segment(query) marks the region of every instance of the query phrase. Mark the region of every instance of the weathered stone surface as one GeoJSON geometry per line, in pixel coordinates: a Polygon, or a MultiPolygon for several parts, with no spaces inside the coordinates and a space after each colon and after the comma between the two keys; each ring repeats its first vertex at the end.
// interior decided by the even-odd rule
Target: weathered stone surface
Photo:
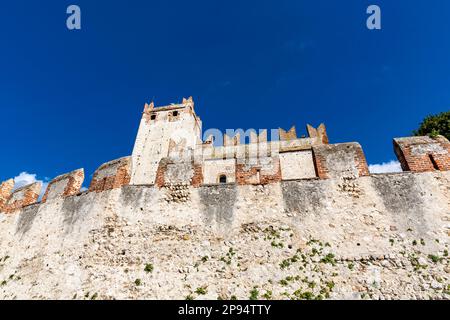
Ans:
{"type": "Polygon", "coordinates": [[[60,197],[66,197],[75,195],[79,193],[84,180],[84,169],[79,169],[69,173],[59,176],[53,179],[49,184],[47,188],[44,196],[41,203],[45,203],[48,199],[52,199],[60,197]]]}
{"type": "Polygon", "coordinates": [[[431,138],[426,136],[420,137],[412,137],[398,138],[394,139],[394,150],[404,171],[423,172],[439,170],[443,171],[450,170],[450,143],[444,136],[439,136],[435,138],[431,138]]]}
{"type": "Polygon", "coordinates": [[[448,299],[448,214],[450,207],[450,173],[437,171],[430,173],[404,173],[358,177],[353,180],[360,190],[358,200],[346,189],[340,187],[341,179],[287,181],[265,185],[240,185],[232,184],[194,187],[186,185],[189,196],[185,202],[166,201],[166,187],[128,185],[98,193],[91,192],[65,198],[61,201],[48,200],[44,205],[35,204],[18,211],[17,215],[0,215],[0,299],[48,298],[55,299],[82,299],[96,297],[100,299],[184,299],[189,296],[198,299],[236,298],[247,299],[256,286],[259,299],[305,299],[309,298],[352,299],[448,299]],[[147,265],[152,265],[152,271],[145,271],[147,265]],[[135,279],[140,279],[141,284],[136,286],[135,279]]]}
{"type": "Polygon", "coordinates": [[[202,187],[199,191],[203,214],[206,219],[206,223],[210,224],[214,222],[218,224],[231,225],[233,218],[234,207],[237,199],[237,189],[235,185],[213,185],[202,187]]]}
{"type": "Polygon", "coordinates": [[[100,166],[94,174],[89,189],[90,192],[100,192],[121,187],[121,186],[129,184],[130,180],[131,168],[131,157],[124,157],[119,159],[111,161],[100,166]]]}
{"type": "Polygon", "coordinates": [[[1,183],[0,186],[0,212],[2,212],[2,210],[5,205],[9,199],[11,195],[11,193],[14,187],[14,180],[12,179],[10,179],[6,181],[1,183]]]}
{"type": "Polygon", "coordinates": [[[329,145],[320,145],[312,147],[317,170],[318,175],[321,179],[334,178],[352,178],[369,175],[369,171],[365,157],[361,147],[358,143],[352,142],[354,143],[344,143],[329,145]]]}
{"type": "Polygon", "coordinates": [[[3,208],[3,211],[7,213],[13,213],[22,208],[35,203],[38,201],[40,193],[42,186],[42,182],[38,182],[31,184],[18,189],[13,192],[3,208]]]}
{"type": "Polygon", "coordinates": [[[249,134],[250,144],[239,143],[247,134],[226,139],[225,146],[215,146],[212,138],[206,144],[201,141],[201,120],[195,115],[193,99],[189,97],[180,104],[156,108],[153,103],[146,104],[132,156],[108,162],[96,171],[87,192],[79,193],[84,174],[82,169],[56,178],[49,185],[42,204],[36,203],[40,192],[40,184],[27,186],[11,193],[12,185],[10,181],[0,186],[0,210],[16,215],[0,214],[0,299],[203,299],[315,299],[449,299],[448,241],[450,233],[450,172],[447,167],[449,144],[444,137],[396,139],[396,151],[403,166],[413,172],[370,175],[361,146],[356,143],[328,145],[325,126],[307,127],[310,138],[298,138],[295,129],[278,131],[281,141],[267,141],[267,131],[249,134]]]}

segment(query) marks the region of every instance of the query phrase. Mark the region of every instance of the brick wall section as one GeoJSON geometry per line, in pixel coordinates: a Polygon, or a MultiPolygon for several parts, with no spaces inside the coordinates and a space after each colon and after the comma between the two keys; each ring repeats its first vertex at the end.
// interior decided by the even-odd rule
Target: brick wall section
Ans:
{"type": "MultiPolygon", "coordinates": [[[[160,188],[164,187],[168,183],[171,181],[166,181],[166,175],[168,168],[168,166],[176,163],[175,161],[169,158],[163,158],[160,162],[158,168],[155,181],[155,185],[160,188]]],[[[191,165],[193,169],[193,175],[189,182],[194,188],[200,187],[203,183],[203,168],[201,164],[195,164],[193,160],[191,160],[191,165]]]]}
{"type": "Polygon", "coordinates": [[[130,181],[131,171],[131,157],[124,157],[104,164],[98,168],[94,175],[89,188],[89,191],[100,192],[117,188],[120,188],[121,186],[128,185],[130,181]]]}
{"type": "Polygon", "coordinates": [[[42,186],[40,182],[35,183],[31,184],[18,189],[13,192],[10,197],[3,209],[3,212],[8,213],[12,213],[20,209],[29,205],[34,204],[38,201],[42,186]]]}
{"type": "Polygon", "coordinates": [[[446,152],[441,154],[435,154],[434,153],[433,158],[439,169],[439,170],[444,171],[449,171],[450,169],[450,141],[443,136],[439,136],[435,138],[443,148],[446,152]]]}
{"type": "Polygon", "coordinates": [[[165,184],[165,174],[167,170],[167,165],[169,164],[169,160],[167,158],[163,158],[159,163],[159,164],[156,175],[155,184],[157,187],[162,188],[165,184]]]}
{"type": "Polygon", "coordinates": [[[47,188],[43,198],[41,202],[44,203],[50,198],[63,197],[67,197],[75,195],[79,193],[82,185],[84,181],[84,169],[79,169],[69,173],[59,176],[53,179],[49,184],[47,188]],[[54,187],[59,184],[63,184],[63,188],[54,189],[54,187]]]}
{"type": "Polygon", "coordinates": [[[193,164],[194,170],[194,175],[192,179],[192,186],[196,188],[201,186],[203,183],[203,169],[201,164],[193,164]]]}
{"type": "Polygon", "coordinates": [[[1,183],[0,186],[0,213],[9,199],[11,195],[12,191],[14,187],[14,180],[12,179],[10,179],[6,181],[1,183]]]}
{"type": "Polygon", "coordinates": [[[404,171],[423,172],[433,171],[437,170],[446,171],[450,170],[450,142],[445,137],[441,136],[434,138],[425,136],[415,137],[394,138],[394,150],[400,163],[404,171]]]}
{"type": "Polygon", "coordinates": [[[263,170],[262,166],[256,164],[251,166],[244,164],[236,163],[236,183],[239,185],[246,185],[251,184],[258,185],[262,185],[280,182],[282,178],[281,173],[281,169],[280,162],[279,158],[274,158],[275,166],[273,173],[269,173],[265,170],[263,170]],[[259,179],[257,179],[258,171],[259,173],[259,179]]]}
{"type": "Polygon", "coordinates": [[[324,179],[344,177],[356,177],[369,175],[368,167],[365,156],[359,143],[343,143],[341,144],[337,144],[313,146],[313,156],[317,175],[320,179],[324,179]]]}

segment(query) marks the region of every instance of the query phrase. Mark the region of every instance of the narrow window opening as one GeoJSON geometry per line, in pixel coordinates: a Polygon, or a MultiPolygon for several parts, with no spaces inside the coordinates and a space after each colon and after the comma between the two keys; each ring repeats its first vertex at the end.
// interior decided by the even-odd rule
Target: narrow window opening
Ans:
{"type": "Polygon", "coordinates": [[[156,120],[156,114],[152,114],[150,118],[152,120],[156,120]]]}
{"type": "Polygon", "coordinates": [[[178,116],[178,111],[173,111],[172,115],[175,117],[178,116]]]}
{"type": "Polygon", "coordinates": [[[220,175],[219,179],[219,183],[223,184],[227,183],[227,179],[226,175],[220,175]]]}
{"type": "Polygon", "coordinates": [[[435,170],[439,170],[439,167],[435,160],[431,154],[428,154],[428,155],[433,166],[435,170]]]}

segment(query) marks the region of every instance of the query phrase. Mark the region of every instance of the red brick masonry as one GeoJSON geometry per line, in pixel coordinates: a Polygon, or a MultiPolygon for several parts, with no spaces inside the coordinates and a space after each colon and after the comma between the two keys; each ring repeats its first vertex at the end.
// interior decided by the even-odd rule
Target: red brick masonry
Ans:
{"type": "Polygon", "coordinates": [[[266,173],[265,170],[260,170],[263,168],[259,165],[249,166],[245,164],[236,164],[236,182],[238,185],[255,184],[260,184],[262,185],[279,182],[281,181],[281,170],[280,161],[278,157],[273,158],[273,164],[274,168],[273,173],[266,173]],[[258,173],[259,175],[259,179],[257,179],[258,173]]]}
{"type": "Polygon", "coordinates": [[[0,210],[1,212],[4,206],[5,206],[11,195],[11,193],[14,187],[14,181],[15,180],[11,179],[0,184],[0,210]]]}
{"type": "Polygon", "coordinates": [[[93,177],[89,188],[89,192],[100,192],[117,188],[119,188],[124,185],[128,185],[130,181],[131,175],[131,157],[124,157],[104,164],[98,168],[93,177]]]}
{"type": "Polygon", "coordinates": [[[3,212],[7,213],[11,213],[22,208],[35,203],[38,201],[40,193],[42,186],[41,182],[37,182],[32,184],[31,184],[18,189],[13,192],[10,197],[3,209],[3,212]]]}
{"type": "Polygon", "coordinates": [[[49,197],[68,197],[79,193],[84,180],[84,169],[79,169],[69,173],[59,176],[53,179],[49,184],[47,188],[44,196],[41,203],[45,203],[49,197]],[[63,181],[66,185],[62,194],[53,194],[52,187],[57,183],[59,183],[63,181]]]}
{"type": "Polygon", "coordinates": [[[313,146],[313,155],[317,174],[320,179],[326,179],[341,176],[347,176],[352,173],[355,173],[355,177],[369,175],[369,170],[364,153],[359,143],[352,142],[354,143],[346,143],[326,145],[313,146]],[[348,161],[348,155],[350,155],[351,161],[348,161]],[[340,165],[336,165],[338,161],[340,165]]]}
{"type": "Polygon", "coordinates": [[[394,150],[401,165],[404,171],[423,172],[439,170],[444,171],[450,170],[450,143],[444,136],[439,136],[435,138],[432,138],[425,136],[419,137],[412,137],[398,138],[394,139],[394,150]]]}

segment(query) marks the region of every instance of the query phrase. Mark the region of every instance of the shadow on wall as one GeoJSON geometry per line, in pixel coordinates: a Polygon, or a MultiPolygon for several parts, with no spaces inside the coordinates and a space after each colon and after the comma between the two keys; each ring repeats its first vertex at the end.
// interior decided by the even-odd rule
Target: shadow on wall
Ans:
{"type": "Polygon", "coordinates": [[[202,207],[202,211],[207,224],[210,225],[216,223],[220,225],[228,226],[232,224],[233,220],[234,207],[237,199],[237,188],[235,184],[221,184],[217,185],[203,186],[200,190],[200,198],[202,207]]]}

